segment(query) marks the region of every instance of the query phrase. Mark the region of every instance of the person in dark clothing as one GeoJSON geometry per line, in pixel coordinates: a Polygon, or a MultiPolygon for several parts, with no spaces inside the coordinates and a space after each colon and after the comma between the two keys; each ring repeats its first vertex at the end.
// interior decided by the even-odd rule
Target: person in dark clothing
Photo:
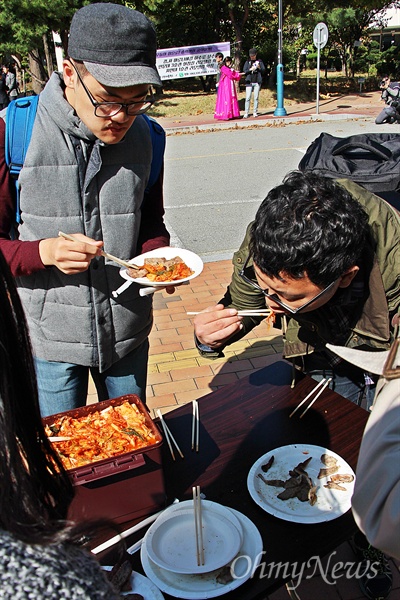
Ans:
{"type": "Polygon", "coordinates": [[[217,74],[216,75],[216,90],[218,93],[218,89],[221,75],[220,70],[224,63],[224,57],[222,53],[218,51],[215,55],[215,60],[217,64],[218,70],[217,74]]]}
{"type": "Polygon", "coordinates": [[[262,82],[263,76],[265,72],[265,66],[262,60],[257,59],[257,52],[255,48],[249,50],[249,59],[245,62],[243,70],[245,74],[246,95],[245,100],[245,113],[242,118],[248,118],[249,115],[251,96],[254,91],[253,117],[258,117],[258,104],[259,94],[262,82]]]}
{"type": "Polygon", "coordinates": [[[381,93],[381,99],[385,101],[386,105],[376,118],[375,123],[378,124],[389,123],[391,124],[396,123],[400,123],[400,82],[396,81],[392,82],[389,76],[385,76],[381,81],[380,85],[381,93]]]}
{"type": "Polygon", "coordinates": [[[9,102],[9,100],[7,92],[7,88],[5,78],[5,76],[2,69],[0,76],[0,110],[8,106],[9,102]]]}
{"type": "Polygon", "coordinates": [[[12,66],[7,65],[2,68],[5,77],[5,81],[8,98],[9,102],[16,99],[18,96],[18,84],[15,71],[12,66]]]}

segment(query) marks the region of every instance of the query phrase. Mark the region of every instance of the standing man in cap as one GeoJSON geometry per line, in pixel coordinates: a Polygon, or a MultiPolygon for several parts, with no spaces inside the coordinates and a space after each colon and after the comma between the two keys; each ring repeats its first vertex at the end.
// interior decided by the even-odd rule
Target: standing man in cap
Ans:
{"type": "Polygon", "coordinates": [[[262,82],[263,76],[265,72],[265,66],[262,60],[257,59],[257,50],[253,48],[249,50],[249,59],[245,62],[243,70],[245,74],[245,84],[246,88],[245,105],[245,113],[242,118],[249,118],[250,104],[252,94],[254,91],[253,117],[258,117],[258,104],[259,94],[262,82]]]}
{"type": "MultiPolygon", "coordinates": [[[[31,140],[24,165],[19,178],[22,221],[18,229],[18,239],[10,240],[9,233],[15,213],[4,156],[4,144],[0,144],[0,246],[14,274],[27,317],[33,345],[39,386],[40,405],[43,416],[81,406],[86,403],[90,370],[102,400],[136,392],[144,401],[147,374],[148,336],[152,326],[152,296],[139,297],[139,286],[134,284],[115,300],[111,292],[121,285],[118,265],[103,258],[100,254],[103,247],[112,254],[127,259],[170,243],[163,219],[162,168],[156,184],[147,189],[152,159],[152,145],[149,126],[143,115],[154,103],[148,88],[162,85],[156,67],[156,33],[150,21],[140,12],[113,3],[94,3],[76,11],[71,23],[67,58],[63,62],[63,72],[53,74],[40,97],[31,140]],[[59,230],[71,234],[80,241],[69,241],[58,236],[59,230]]],[[[4,121],[0,118],[0,134],[4,137],[4,121]]]]}

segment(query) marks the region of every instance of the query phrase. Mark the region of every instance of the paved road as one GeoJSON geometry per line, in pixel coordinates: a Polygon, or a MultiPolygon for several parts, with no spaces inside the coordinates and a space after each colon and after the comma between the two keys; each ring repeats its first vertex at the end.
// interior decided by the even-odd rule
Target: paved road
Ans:
{"type": "Polygon", "coordinates": [[[165,200],[167,225],[172,235],[172,245],[188,248],[200,255],[205,262],[230,258],[241,242],[247,224],[253,218],[260,203],[271,188],[280,183],[287,172],[296,168],[307,147],[323,131],[340,137],[369,132],[384,132],[399,133],[389,125],[376,126],[372,117],[363,119],[316,122],[310,122],[258,129],[242,129],[230,131],[215,131],[182,135],[168,135],[167,140],[165,167],[165,200]]]}

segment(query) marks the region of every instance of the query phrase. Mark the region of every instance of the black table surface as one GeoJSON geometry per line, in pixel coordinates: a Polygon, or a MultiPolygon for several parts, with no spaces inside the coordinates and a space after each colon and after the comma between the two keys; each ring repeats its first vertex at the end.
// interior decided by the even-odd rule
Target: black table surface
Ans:
{"type": "MultiPolygon", "coordinates": [[[[262,561],[267,565],[280,563],[301,564],[316,556],[322,557],[330,553],[353,534],[356,528],[351,512],[331,521],[314,524],[302,524],[286,521],[268,514],[253,501],[247,487],[247,475],[254,462],[265,453],[285,445],[303,443],[321,446],[339,454],[355,470],[363,431],[369,413],[327,388],[303,418],[299,418],[300,411],[290,419],[289,414],[317,383],[310,378],[303,376],[293,389],[290,385],[292,373],[290,364],[275,357],[268,366],[230,385],[226,386],[199,399],[200,427],[200,446],[198,454],[191,450],[192,404],[187,404],[167,413],[164,417],[184,455],[184,460],[177,456],[174,462],[165,442],[162,448],[166,490],[169,502],[178,497],[180,501],[192,498],[192,486],[199,484],[207,499],[235,509],[247,516],[258,528],[263,540],[264,555],[262,561]]],[[[281,569],[259,568],[253,577],[236,590],[223,595],[226,600],[237,599],[240,590],[240,600],[257,600],[281,586],[289,578],[281,569]]],[[[138,552],[135,556],[135,570],[143,572],[138,552]]],[[[174,598],[163,592],[166,599],[174,598]]]]}

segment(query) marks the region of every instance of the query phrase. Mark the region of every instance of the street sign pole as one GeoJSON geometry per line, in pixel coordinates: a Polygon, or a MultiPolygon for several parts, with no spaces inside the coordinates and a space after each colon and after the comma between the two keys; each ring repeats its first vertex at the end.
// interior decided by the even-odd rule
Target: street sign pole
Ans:
{"type": "Polygon", "coordinates": [[[278,63],[276,68],[277,88],[277,106],[274,112],[274,116],[286,116],[287,112],[284,106],[284,74],[283,57],[282,59],[283,51],[282,13],[282,0],[279,0],[278,9],[278,63]]]}
{"type": "Polygon", "coordinates": [[[314,30],[313,35],[313,42],[317,49],[317,74],[316,97],[316,114],[319,114],[319,104],[320,72],[320,53],[321,49],[325,47],[328,39],[328,30],[326,24],[321,22],[317,24],[314,30]]]}
{"type": "Polygon", "coordinates": [[[320,85],[320,42],[321,30],[319,29],[317,34],[319,39],[318,38],[317,53],[317,70],[316,91],[316,113],[318,116],[319,112],[319,107],[320,85]]]}

